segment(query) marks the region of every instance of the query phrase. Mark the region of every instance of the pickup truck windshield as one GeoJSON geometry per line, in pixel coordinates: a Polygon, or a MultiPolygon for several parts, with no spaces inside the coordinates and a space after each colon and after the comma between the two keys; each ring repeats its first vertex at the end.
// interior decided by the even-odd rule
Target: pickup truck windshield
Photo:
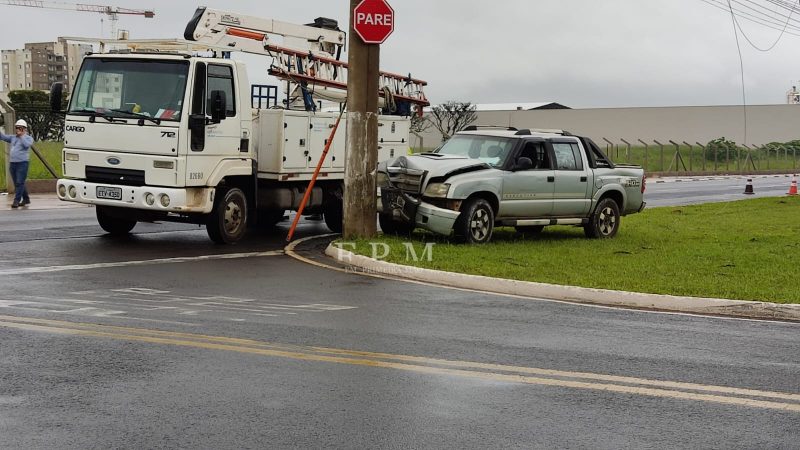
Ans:
{"type": "Polygon", "coordinates": [[[142,116],[168,121],[180,121],[189,65],[186,61],[129,60],[115,59],[87,58],[83,63],[70,104],[69,114],[85,114],[100,113],[107,117],[117,117],[124,118],[142,116]]]}
{"type": "Polygon", "coordinates": [[[498,168],[503,166],[514,145],[514,140],[505,138],[489,136],[469,135],[456,135],[449,139],[449,140],[434,152],[437,153],[460,156],[476,159],[487,163],[493,167],[498,168]]]}

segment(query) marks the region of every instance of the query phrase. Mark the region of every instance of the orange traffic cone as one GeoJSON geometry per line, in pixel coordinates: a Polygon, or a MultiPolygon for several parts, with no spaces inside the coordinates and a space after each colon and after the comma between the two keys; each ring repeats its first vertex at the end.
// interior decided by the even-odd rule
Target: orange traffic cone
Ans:
{"type": "Polygon", "coordinates": [[[754,191],[751,178],[748,178],[746,188],[744,194],[749,195],[753,195],[754,193],[754,191]]]}
{"type": "Polygon", "coordinates": [[[797,175],[793,175],[790,188],[788,194],[788,195],[793,196],[799,195],[798,194],[797,179],[797,175]]]}

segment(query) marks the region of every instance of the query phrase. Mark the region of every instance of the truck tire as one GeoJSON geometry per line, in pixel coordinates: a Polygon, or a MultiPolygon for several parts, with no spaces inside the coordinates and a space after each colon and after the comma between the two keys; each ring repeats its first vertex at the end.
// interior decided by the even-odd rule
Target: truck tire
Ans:
{"type": "Polygon", "coordinates": [[[332,200],[324,203],[323,208],[324,221],[330,230],[335,233],[341,233],[343,229],[343,206],[341,200],[332,200]]]}
{"type": "Polygon", "coordinates": [[[455,235],[458,241],[473,244],[483,244],[489,242],[492,236],[494,224],[494,213],[490,204],[485,200],[481,198],[472,198],[463,203],[461,207],[461,212],[454,225],[455,235]]]}
{"type": "Polygon", "coordinates": [[[232,244],[237,242],[244,236],[247,226],[248,212],[246,196],[240,188],[219,188],[215,202],[214,208],[207,218],[206,226],[207,232],[211,240],[218,244],[232,244]]]}
{"type": "Polygon", "coordinates": [[[544,226],[542,225],[536,225],[534,226],[516,226],[515,229],[517,232],[530,235],[538,235],[542,233],[544,226]]]}
{"type": "Polygon", "coordinates": [[[113,236],[125,236],[134,228],[137,222],[136,220],[128,219],[122,219],[115,217],[109,213],[112,207],[102,206],[96,206],[96,215],[98,223],[102,229],[113,236]]]}
{"type": "Polygon", "coordinates": [[[588,224],[584,225],[584,232],[587,237],[600,239],[613,238],[617,233],[620,225],[621,219],[619,207],[613,199],[609,198],[604,198],[598,204],[595,209],[594,213],[590,216],[588,224]]]}
{"type": "Polygon", "coordinates": [[[379,225],[384,234],[388,235],[409,236],[415,228],[415,225],[411,223],[402,222],[394,220],[389,214],[379,214],[379,225]]]}

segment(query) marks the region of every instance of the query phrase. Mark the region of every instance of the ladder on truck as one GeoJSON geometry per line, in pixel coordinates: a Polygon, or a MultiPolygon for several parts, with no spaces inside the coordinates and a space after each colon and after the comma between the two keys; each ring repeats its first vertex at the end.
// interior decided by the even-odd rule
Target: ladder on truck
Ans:
{"type": "MultiPolygon", "coordinates": [[[[194,16],[187,26],[184,36],[186,40],[205,44],[211,47],[267,56],[273,58],[268,74],[298,85],[309,107],[308,95],[317,95],[326,100],[344,102],[341,90],[347,92],[348,63],[338,60],[345,43],[345,33],[338,29],[337,23],[330,19],[319,18],[311,25],[300,25],[243,15],[207,8],[198,8],[194,16]],[[277,35],[285,38],[304,41],[305,49],[298,49],[272,44],[270,35],[277,35]]],[[[399,74],[380,71],[379,76],[379,95],[383,101],[384,109],[402,115],[410,115],[412,105],[416,106],[420,114],[423,107],[431,105],[424,94],[425,81],[399,74]]]]}

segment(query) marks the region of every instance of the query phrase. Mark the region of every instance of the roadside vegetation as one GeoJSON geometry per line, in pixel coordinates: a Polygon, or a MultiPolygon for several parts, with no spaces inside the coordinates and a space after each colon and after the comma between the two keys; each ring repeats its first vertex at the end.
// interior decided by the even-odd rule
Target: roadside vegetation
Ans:
{"type": "MultiPolygon", "coordinates": [[[[63,147],[63,142],[44,141],[35,143],[34,147],[39,150],[52,167],[54,168],[60,177],[62,174],[62,170],[61,151],[63,147]]],[[[51,175],[36,155],[31,150],[30,157],[30,163],[28,179],[34,180],[37,179],[52,179],[51,175]]],[[[0,191],[6,191],[5,160],[6,156],[4,148],[0,153],[0,191]]],[[[0,144],[6,144],[1,142],[0,144]]]]}
{"type": "Polygon", "coordinates": [[[655,208],[625,218],[616,239],[592,240],[584,238],[583,229],[575,227],[547,227],[541,235],[524,235],[511,228],[497,228],[492,243],[479,246],[455,244],[446,238],[423,232],[415,232],[410,239],[384,235],[372,241],[357,240],[357,253],[371,257],[371,242],[387,243],[392,249],[386,261],[440,270],[535,282],[672,295],[767,301],[782,303],[800,303],[800,292],[797,269],[800,250],[800,197],[783,197],[689,206],[655,208]],[[407,261],[403,243],[408,240],[415,245],[417,254],[422,254],[424,242],[435,242],[432,261],[407,261]]]}

